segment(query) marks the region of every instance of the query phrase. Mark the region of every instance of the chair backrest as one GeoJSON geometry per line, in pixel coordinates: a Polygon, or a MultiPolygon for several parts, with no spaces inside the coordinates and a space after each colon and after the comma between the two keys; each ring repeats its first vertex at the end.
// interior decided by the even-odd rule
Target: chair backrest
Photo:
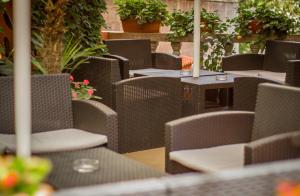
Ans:
{"type": "Polygon", "coordinates": [[[288,63],[286,77],[286,82],[288,85],[300,87],[300,60],[289,60],[288,63]]]}
{"type": "Polygon", "coordinates": [[[255,111],[255,116],[253,129],[252,136],[252,140],[258,139],[277,134],[299,130],[300,130],[300,88],[280,85],[264,83],[259,85],[258,94],[255,111]]]}
{"type": "Polygon", "coordinates": [[[113,105],[113,83],[121,80],[121,75],[118,60],[108,58],[98,57],[89,57],[88,61],[82,64],[72,73],[74,76],[76,81],[83,81],[84,79],[88,79],[93,87],[96,89],[95,94],[96,95],[102,98],[100,101],[107,106],[112,107],[113,105]]]}
{"type": "Polygon", "coordinates": [[[104,42],[106,45],[108,49],[110,54],[118,55],[127,58],[129,61],[129,69],[133,70],[138,69],[151,68],[152,66],[151,45],[151,44],[150,40],[146,39],[127,39],[123,40],[105,40],[104,42]]]}
{"type": "Polygon", "coordinates": [[[277,72],[286,72],[288,60],[300,59],[300,42],[284,41],[276,41],[269,40],[266,44],[266,50],[263,65],[263,69],[265,70],[277,72]]]}
{"type": "Polygon", "coordinates": [[[120,152],[129,152],[160,147],[164,145],[164,124],[169,121],[179,118],[181,114],[181,86],[180,79],[167,77],[139,77],[121,81],[115,84],[115,109],[118,113],[119,131],[119,142],[120,152]]]}
{"type": "Polygon", "coordinates": [[[256,102],[258,85],[261,83],[267,83],[265,82],[272,83],[276,83],[278,82],[262,78],[254,77],[236,77],[234,80],[234,91],[233,104],[234,110],[253,111],[255,110],[255,106],[256,102]]]}
{"type": "MultiPolygon", "coordinates": [[[[38,132],[54,130],[58,129],[71,128],[73,127],[73,123],[71,101],[71,94],[69,76],[68,74],[61,74],[57,75],[32,75],[32,132],[38,132]]],[[[15,133],[14,124],[14,112],[13,77],[0,77],[0,133],[15,133]]]]}

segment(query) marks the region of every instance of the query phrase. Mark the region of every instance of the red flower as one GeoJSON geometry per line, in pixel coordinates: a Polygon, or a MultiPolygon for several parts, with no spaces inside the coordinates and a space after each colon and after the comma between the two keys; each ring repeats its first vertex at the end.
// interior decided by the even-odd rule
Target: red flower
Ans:
{"type": "Polygon", "coordinates": [[[84,85],[88,85],[89,84],[89,80],[84,80],[83,83],[84,85]]]}
{"type": "Polygon", "coordinates": [[[88,89],[87,92],[89,96],[92,96],[94,92],[92,89],[88,89]]]}
{"type": "Polygon", "coordinates": [[[7,188],[11,188],[15,186],[18,182],[19,179],[17,173],[15,172],[11,172],[9,173],[3,178],[2,183],[3,187],[7,188]]]}
{"type": "Polygon", "coordinates": [[[74,78],[71,74],[69,79],[72,83],[74,80],[74,78]]]}
{"type": "Polygon", "coordinates": [[[76,92],[74,91],[72,91],[72,98],[77,98],[78,96],[76,92]]]}

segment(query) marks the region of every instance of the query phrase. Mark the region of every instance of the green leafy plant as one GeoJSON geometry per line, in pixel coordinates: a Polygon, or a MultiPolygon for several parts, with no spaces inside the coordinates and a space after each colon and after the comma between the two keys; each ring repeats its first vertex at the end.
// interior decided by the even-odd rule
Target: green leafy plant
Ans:
{"type": "MultiPolygon", "coordinates": [[[[224,34],[227,30],[231,23],[231,21],[222,22],[217,13],[213,12],[209,12],[205,9],[202,9],[200,14],[201,18],[201,39],[205,41],[201,43],[201,47],[203,51],[203,55],[201,59],[201,63],[204,69],[215,71],[220,71],[221,69],[220,63],[225,53],[226,49],[231,43],[234,36],[233,34],[224,34]]],[[[168,20],[168,24],[170,25],[170,34],[168,35],[168,39],[173,42],[181,38],[186,36],[194,31],[194,11],[192,10],[188,11],[176,10],[170,16],[168,20]]]]}
{"type": "MultiPolygon", "coordinates": [[[[86,48],[82,48],[84,47],[80,45],[80,40],[75,40],[72,38],[68,38],[66,41],[66,45],[65,45],[60,64],[59,65],[59,73],[66,72],[72,73],[80,64],[81,64],[88,61],[88,57],[91,56],[95,55],[99,50],[105,50],[106,48],[101,45],[96,46],[98,47],[86,48]]],[[[37,57],[32,57],[32,63],[35,67],[36,68],[34,69],[43,74],[47,74],[49,73],[48,69],[44,65],[42,61],[37,57]]],[[[38,45],[42,46],[44,44],[39,44],[37,40],[43,41],[42,39],[38,38],[34,40],[38,43],[35,44],[38,45]]]]}
{"type": "Polygon", "coordinates": [[[51,164],[48,160],[35,157],[29,158],[18,158],[8,156],[10,157],[0,157],[0,191],[1,195],[14,195],[18,193],[28,195],[33,195],[40,189],[40,185],[51,169],[51,164]]]}
{"type": "Polygon", "coordinates": [[[272,0],[268,1],[262,0],[240,0],[239,4],[238,13],[237,17],[234,20],[235,31],[241,36],[257,35],[257,39],[253,43],[258,45],[262,50],[264,47],[265,41],[271,37],[282,39],[286,37],[287,35],[292,34],[299,32],[300,20],[300,14],[299,1],[290,0],[284,1],[272,0]],[[295,5],[292,8],[291,5],[295,5]]]}
{"type": "Polygon", "coordinates": [[[136,20],[139,24],[152,23],[150,22],[161,21],[163,24],[166,20],[168,15],[167,7],[167,4],[160,0],[115,0],[114,2],[118,7],[117,12],[121,19],[122,20],[131,19],[136,20]]]}
{"type": "Polygon", "coordinates": [[[97,90],[93,88],[93,87],[89,85],[90,83],[87,79],[83,80],[83,82],[76,82],[75,83],[74,78],[71,74],[70,78],[71,86],[72,98],[75,99],[82,99],[86,100],[91,99],[102,99],[99,97],[94,95],[94,92],[97,90]]]}

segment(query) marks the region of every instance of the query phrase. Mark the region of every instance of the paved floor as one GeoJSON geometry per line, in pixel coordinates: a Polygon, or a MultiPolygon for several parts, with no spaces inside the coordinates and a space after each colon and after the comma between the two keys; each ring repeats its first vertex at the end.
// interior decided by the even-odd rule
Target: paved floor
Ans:
{"type": "Polygon", "coordinates": [[[123,154],[126,156],[130,158],[145,164],[149,166],[164,172],[165,170],[165,148],[155,148],[157,149],[152,149],[148,150],[135,152],[123,154]]]}

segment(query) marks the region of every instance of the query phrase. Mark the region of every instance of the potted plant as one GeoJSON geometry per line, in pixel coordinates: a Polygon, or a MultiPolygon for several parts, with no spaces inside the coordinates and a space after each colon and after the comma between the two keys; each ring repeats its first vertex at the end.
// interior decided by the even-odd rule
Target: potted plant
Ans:
{"type": "Polygon", "coordinates": [[[117,12],[121,19],[124,32],[128,32],[151,33],[159,32],[160,27],[165,21],[167,17],[168,13],[167,8],[167,4],[160,0],[115,0],[114,2],[118,7],[117,12]]]}
{"type": "Polygon", "coordinates": [[[241,37],[252,35],[256,35],[257,40],[254,40],[253,44],[259,45],[260,49],[264,49],[264,44],[266,40],[272,38],[279,39],[283,39],[289,34],[297,33],[296,32],[299,25],[299,11],[297,15],[296,10],[292,10],[286,6],[289,4],[283,2],[279,4],[274,1],[252,0],[244,0],[239,2],[238,15],[234,20],[235,30],[241,37]]]}

